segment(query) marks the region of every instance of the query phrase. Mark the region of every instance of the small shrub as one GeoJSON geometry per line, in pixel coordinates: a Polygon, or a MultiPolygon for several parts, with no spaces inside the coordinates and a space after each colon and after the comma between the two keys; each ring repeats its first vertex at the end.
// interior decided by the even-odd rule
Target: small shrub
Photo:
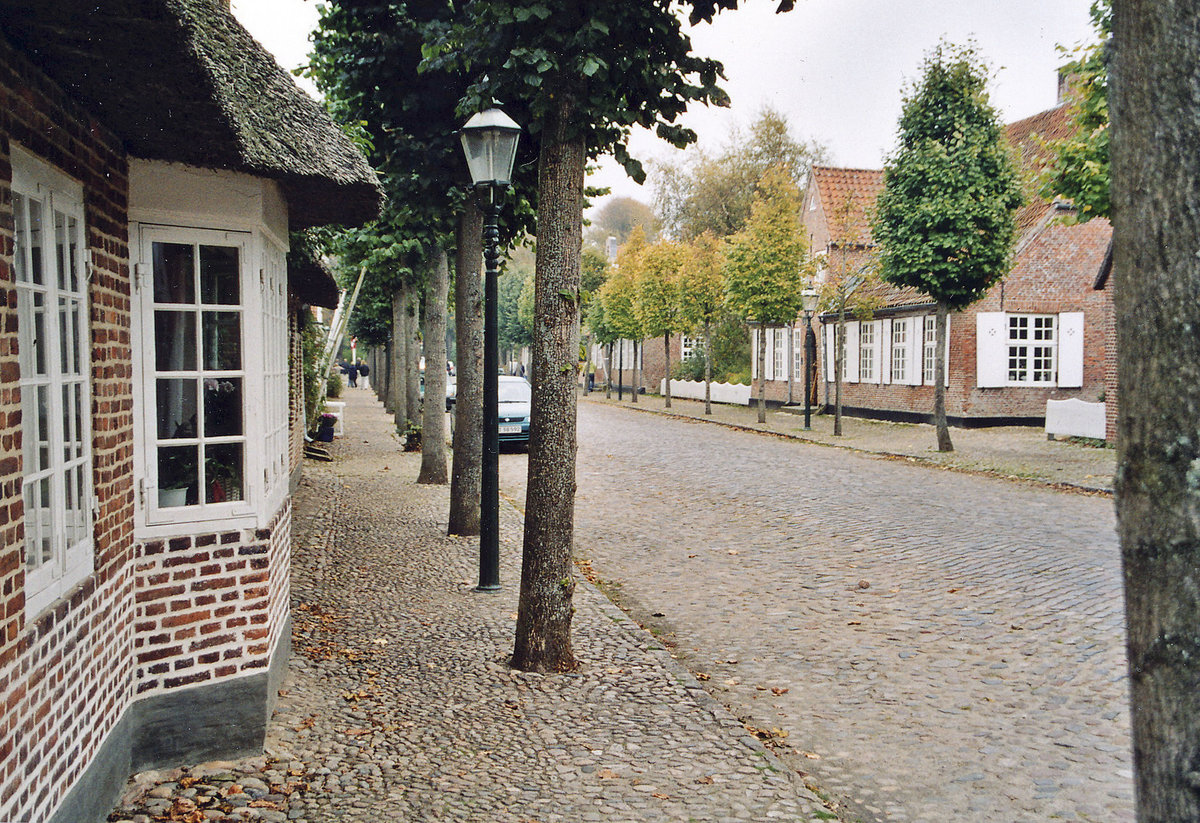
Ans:
{"type": "Polygon", "coordinates": [[[674,365],[672,372],[672,379],[679,380],[687,380],[700,382],[704,380],[705,364],[705,360],[702,354],[694,354],[674,365]]]}
{"type": "Polygon", "coordinates": [[[342,378],[339,372],[335,371],[327,377],[327,387],[326,396],[329,398],[337,398],[341,396],[343,387],[342,378]]]}

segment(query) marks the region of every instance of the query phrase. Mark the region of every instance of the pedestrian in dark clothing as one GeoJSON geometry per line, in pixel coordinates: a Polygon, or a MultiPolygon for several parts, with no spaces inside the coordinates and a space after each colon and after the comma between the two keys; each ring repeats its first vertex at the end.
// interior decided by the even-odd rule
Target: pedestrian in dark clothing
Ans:
{"type": "Polygon", "coordinates": [[[369,378],[370,371],[369,367],[365,362],[360,360],[358,366],[358,371],[361,378],[361,388],[368,391],[370,387],[369,378]]]}
{"type": "Polygon", "coordinates": [[[346,372],[348,379],[348,383],[349,387],[357,387],[357,378],[359,371],[359,366],[354,363],[349,363],[346,368],[346,372]]]}

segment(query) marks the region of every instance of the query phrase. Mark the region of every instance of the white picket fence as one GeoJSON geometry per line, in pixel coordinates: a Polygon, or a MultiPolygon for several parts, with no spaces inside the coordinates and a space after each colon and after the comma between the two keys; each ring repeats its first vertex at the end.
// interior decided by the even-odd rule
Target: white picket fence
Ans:
{"type": "MultiPolygon", "coordinates": [[[[711,398],[713,402],[738,405],[749,405],[750,399],[750,385],[713,382],[711,386],[711,398]]],[[[700,381],[671,380],[671,393],[673,397],[703,400],[705,395],[705,383],[700,381]]],[[[665,394],[666,388],[666,379],[660,381],[659,394],[665,394]]]]}

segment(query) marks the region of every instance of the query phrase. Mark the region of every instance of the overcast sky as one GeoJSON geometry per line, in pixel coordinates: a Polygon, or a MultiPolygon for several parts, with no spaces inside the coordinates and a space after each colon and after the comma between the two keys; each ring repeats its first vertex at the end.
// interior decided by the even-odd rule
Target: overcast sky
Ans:
{"type": "MultiPolygon", "coordinates": [[[[701,146],[719,148],[732,124],[747,124],[765,104],[787,115],[795,135],[824,144],[835,165],[877,169],[893,145],[903,85],[917,76],[923,56],[943,37],[957,44],[972,39],[993,69],[992,99],[1006,121],[1017,120],[1055,105],[1058,67],[1064,60],[1055,46],[1074,46],[1093,39],[1087,12],[1091,0],[798,0],[794,12],[776,16],[774,0],[747,0],[739,11],[719,15],[714,24],[697,26],[692,32],[695,53],[723,61],[733,107],[727,109],[696,108],[683,121],[699,133],[701,146]]],[[[233,10],[245,26],[289,69],[305,62],[317,16],[315,0],[232,0],[233,10]]],[[[589,182],[650,203],[650,191],[630,181],[615,164],[605,163],[589,182]]],[[[630,150],[640,159],[681,157],[679,152],[646,132],[634,134],[630,150]]]]}

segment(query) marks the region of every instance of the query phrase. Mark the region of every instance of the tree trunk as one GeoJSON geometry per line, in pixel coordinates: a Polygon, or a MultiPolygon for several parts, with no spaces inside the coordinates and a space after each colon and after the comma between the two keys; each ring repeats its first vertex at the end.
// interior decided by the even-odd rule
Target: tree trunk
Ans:
{"type": "Polygon", "coordinates": [[[937,306],[935,324],[935,398],[934,419],[937,437],[938,452],[953,452],[954,448],[951,441],[946,417],[945,402],[946,348],[946,334],[948,307],[940,301],[937,306]]]}
{"type": "Polygon", "coordinates": [[[712,415],[711,398],[712,366],[711,337],[711,322],[705,319],[704,326],[705,366],[705,415],[712,415]]]}
{"type": "Polygon", "coordinates": [[[835,332],[834,357],[835,397],[834,436],[842,436],[842,381],[845,340],[845,308],[844,303],[840,307],[835,332]]]}
{"type": "Polygon", "coordinates": [[[408,284],[405,288],[405,307],[403,312],[406,338],[405,351],[405,402],[408,420],[414,423],[420,420],[420,362],[422,346],[419,331],[420,306],[416,285],[408,284]]]}
{"type": "Polygon", "coordinates": [[[612,349],[614,344],[610,342],[605,346],[605,399],[611,399],[612,382],[611,378],[612,372],[612,349]]]}
{"type": "Polygon", "coordinates": [[[451,470],[451,492],[448,533],[452,535],[479,535],[480,525],[481,460],[482,456],[482,395],[483,313],[481,279],[482,241],[482,215],[472,199],[465,208],[458,223],[455,286],[455,326],[458,357],[456,397],[454,408],[453,455],[451,470]]]}
{"type": "Polygon", "coordinates": [[[765,375],[766,333],[766,324],[760,324],[758,339],[757,353],[759,381],[758,388],[758,408],[757,423],[766,424],[765,389],[766,380],[765,375]]]}
{"type": "Polygon", "coordinates": [[[422,460],[417,482],[421,484],[443,485],[448,482],[445,437],[445,413],[447,374],[446,335],[446,306],[448,283],[448,263],[446,251],[442,249],[436,252],[430,271],[425,304],[424,331],[426,370],[422,421],[422,460]]]}
{"type": "Polygon", "coordinates": [[[1126,0],[1115,4],[1110,96],[1114,265],[1111,286],[1116,306],[1119,386],[1116,501],[1125,586],[1137,818],[1142,823],[1200,821],[1200,475],[1200,334],[1200,260],[1195,252],[1200,246],[1200,155],[1200,101],[1194,89],[1200,45],[1195,4],[1126,0]]]}
{"type": "Polygon", "coordinates": [[[665,378],[664,386],[665,388],[664,401],[664,407],[668,409],[671,408],[671,369],[670,346],[670,335],[665,333],[663,338],[664,346],[665,378]]]}
{"type": "Polygon", "coordinates": [[[634,403],[638,402],[638,395],[641,384],[641,367],[639,355],[641,341],[635,340],[632,347],[633,362],[632,365],[632,395],[631,399],[634,403]]]}
{"type": "Polygon", "coordinates": [[[790,323],[787,327],[788,331],[787,346],[786,350],[788,382],[787,389],[787,402],[789,406],[794,405],[794,323],[790,323]]]}
{"type": "Polygon", "coordinates": [[[575,582],[572,555],[574,520],[577,400],[574,379],[578,348],[578,300],[564,298],[561,293],[578,294],[580,281],[585,144],[582,136],[568,136],[568,124],[574,109],[570,94],[559,94],[556,107],[546,114],[540,151],[537,223],[539,229],[535,269],[535,314],[532,372],[533,393],[521,583],[513,664],[520,670],[546,672],[575,669],[571,639],[572,601],[575,582]]]}
{"type": "Polygon", "coordinates": [[[397,431],[403,433],[408,427],[408,418],[404,392],[405,366],[407,359],[406,297],[402,286],[392,292],[392,337],[390,345],[391,357],[388,383],[389,399],[389,406],[392,410],[397,431]]]}

